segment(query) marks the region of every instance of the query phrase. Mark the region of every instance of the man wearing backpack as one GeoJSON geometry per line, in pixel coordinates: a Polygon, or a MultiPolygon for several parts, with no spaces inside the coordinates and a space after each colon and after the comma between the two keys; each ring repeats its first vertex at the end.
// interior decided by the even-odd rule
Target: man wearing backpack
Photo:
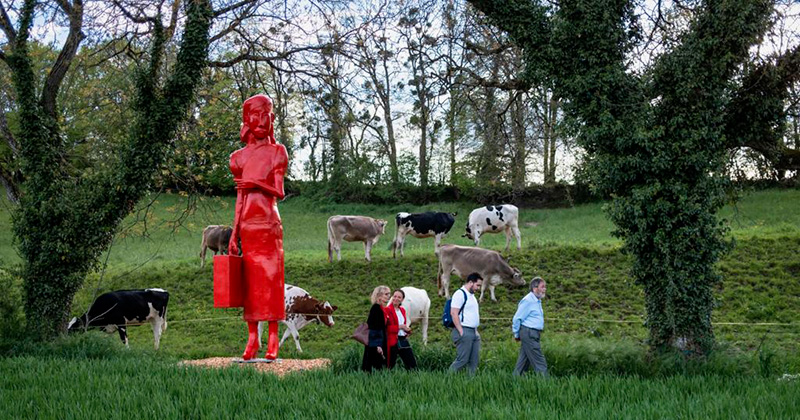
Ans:
{"type": "Polygon", "coordinates": [[[473,293],[480,289],[483,279],[478,273],[471,273],[463,286],[454,293],[451,302],[450,314],[454,325],[451,336],[456,348],[456,358],[450,367],[450,371],[457,371],[468,365],[469,374],[474,375],[479,364],[480,338],[477,329],[480,323],[478,302],[473,293]]]}

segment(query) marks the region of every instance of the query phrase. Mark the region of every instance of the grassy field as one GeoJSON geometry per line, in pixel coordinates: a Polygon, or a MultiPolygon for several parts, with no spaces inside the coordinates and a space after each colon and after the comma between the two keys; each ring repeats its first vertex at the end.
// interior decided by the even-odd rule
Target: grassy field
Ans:
{"type": "Polygon", "coordinates": [[[17,358],[0,360],[0,370],[5,373],[0,380],[0,399],[5,415],[15,419],[72,418],[128,419],[133,417],[166,418],[411,418],[415,419],[444,418],[569,418],[592,419],[627,418],[634,419],[657,418],[737,418],[760,419],[796,418],[800,405],[797,382],[780,382],[773,379],[700,376],[645,379],[601,375],[585,377],[561,377],[545,381],[534,378],[517,379],[500,372],[485,373],[470,380],[445,373],[433,372],[407,373],[402,371],[369,375],[359,373],[337,374],[327,371],[294,374],[282,379],[257,373],[251,369],[203,370],[146,358],[124,357],[120,358],[80,360],[17,358]]]}
{"type": "MultiPolygon", "coordinates": [[[[481,308],[483,346],[481,372],[477,380],[450,390],[451,379],[436,373],[394,374],[388,380],[347,373],[359,364],[360,348],[349,337],[354,327],[365,320],[372,288],[381,283],[394,287],[410,285],[426,289],[432,300],[429,346],[422,346],[418,327],[410,339],[426,370],[443,369],[454,357],[447,331],[437,321],[445,300],[436,295],[436,263],[432,240],[407,239],[405,258],[393,260],[389,248],[394,232],[393,215],[400,211],[458,211],[455,227],[444,243],[470,244],[461,236],[471,204],[443,203],[419,207],[318,204],[296,197],[279,204],[285,227],[286,280],[338,306],[334,328],[313,324],[300,331],[303,353],[297,352],[290,338],[280,351],[283,358],[329,357],[335,360],[335,371],[293,376],[283,380],[240,371],[211,372],[174,366],[178,359],[241,355],[246,336],[239,309],[213,309],[211,261],[201,270],[198,257],[201,231],[206,225],[231,223],[232,198],[202,198],[191,206],[185,197],[169,195],[156,196],[149,209],[127,219],[124,228],[116,237],[105,270],[91,274],[75,299],[72,313],[83,312],[97,292],[127,288],[162,287],[170,291],[169,325],[157,354],[152,349],[152,334],[148,326],[129,329],[131,351],[123,351],[116,335],[88,334],[87,342],[99,341],[113,348],[112,356],[55,358],[32,356],[0,358],[3,405],[19,409],[22,417],[96,417],[98,401],[118,399],[120,409],[170,417],[193,417],[201,409],[207,417],[228,417],[268,405],[287,415],[296,414],[299,391],[284,399],[289,389],[317,390],[305,406],[316,417],[324,417],[329,408],[361,417],[398,408],[397,416],[409,417],[431,410],[434,417],[468,413],[477,406],[454,403],[456,391],[466,393],[489,417],[555,414],[559,417],[607,417],[623,407],[631,418],[654,417],[789,417],[796,414],[797,402],[788,397],[798,386],[774,382],[779,374],[800,372],[800,281],[800,190],[768,190],[749,194],[719,214],[728,222],[737,247],[718,264],[725,279],[716,291],[715,328],[721,349],[705,364],[695,365],[673,360],[654,360],[646,353],[643,291],[631,281],[629,256],[623,255],[598,202],[566,209],[520,210],[523,251],[511,250],[511,264],[521,269],[527,280],[538,274],[548,280],[547,318],[543,346],[555,380],[515,382],[509,377],[519,345],[510,338],[510,319],[525,290],[497,287],[498,302],[485,301],[481,308]],[[373,252],[373,263],[364,262],[361,243],[345,243],[341,262],[327,263],[325,221],[332,214],[362,214],[392,221],[373,252]],[[392,387],[410,387],[415,394],[400,399],[397,407],[388,404],[392,387]],[[49,395],[62,402],[80,398],[85,404],[55,404],[47,407],[35,402],[49,395]],[[364,409],[365,391],[376,391],[379,403],[364,409]],[[759,411],[758,400],[766,398],[775,404],[759,411]],[[100,376],[109,376],[108,383],[130,384],[112,390],[100,376]],[[517,396],[543,396],[526,405],[517,396]],[[136,364],[145,364],[147,376],[134,372],[136,364]],[[248,390],[242,394],[232,391],[239,382],[248,390]],[[154,389],[167,390],[160,403],[154,389]],[[342,389],[348,389],[348,399],[337,398],[342,389]],[[23,378],[26,369],[40,379],[23,378]],[[423,398],[444,391],[440,398],[423,398]],[[89,383],[72,384],[73,377],[89,383]]],[[[8,204],[0,214],[0,267],[13,268],[19,261],[12,244],[8,204]]],[[[484,246],[501,251],[505,237],[485,236],[484,246]]],[[[10,355],[26,353],[10,345],[10,355]]],[[[68,342],[85,342],[73,337],[68,342]]]]}

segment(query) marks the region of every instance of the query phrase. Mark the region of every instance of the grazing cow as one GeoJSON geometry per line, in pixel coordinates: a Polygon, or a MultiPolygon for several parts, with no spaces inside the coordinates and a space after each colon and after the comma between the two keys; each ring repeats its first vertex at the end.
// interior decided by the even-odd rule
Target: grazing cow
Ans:
{"type": "Polygon", "coordinates": [[[470,214],[467,223],[465,237],[474,240],[475,246],[479,246],[480,238],[482,234],[504,232],[506,236],[506,242],[505,251],[508,251],[510,240],[512,235],[517,239],[517,250],[521,249],[521,236],[518,224],[518,209],[515,205],[504,204],[502,205],[481,207],[473,210],[470,214]]]}
{"type": "Polygon", "coordinates": [[[496,285],[506,280],[515,286],[522,286],[526,284],[521,273],[517,268],[512,267],[504,260],[499,252],[475,247],[467,247],[447,244],[441,247],[439,255],[439,267],[437,279],[439,290],[439,295],[449,298],[449,286],[450,274],[454,273],[463,279],[473,272],[479,273],[484,280],[481,289],[480,301],[482,301],[485,289],[489,287],[492,301],[496,301],[494,290],[496,285]]]}
{"type": "Polygon", "coordinates": [[[204,267],[206,253],[206,249],[211,249],[215,255],[219,253],[224,254],[228,253],[228,246],[232,232],[232,228],[229,226],[217,225],[209,225],[204,230],[202,234],[201,249],[200,255],[201,259],[201,267],[204,267]]]}
{"type": "Polygon", "coordinates": [[[404,256],[404,242],[406,235],[411,235],[417,238],[435,237],[435,254],[438,254],[438,249],[442,238],[448,234],[454,223],[457,213],[429,212],[412,214],[403,212],[396,214],[396,233],[392,246],[393,258],[396,258],[396,252],[399,247],[401,257],[404,256]]]}
{"type": "Polygon", "coordinates": [[[365,259],[371,262],[371,248],[378,242],[380,235],[384,234],[385,228],[387,221],[364,216],[331,216],[328,220],[327,228],[328,230],[328,252],[329,262],[332,262],[332,253],[335,249],[337,260],[341,261],[341,244],[342,240],[353,242],[360,241],[365,243],[365,259]]]}
{"type": "Polygon", "coordinates": [[[75,331],[92,327],[103,328],[105,332],[112,333],[117,329],[122,342],[128,347],[127,325],[139,325],[145,322],[150,322],[155,338],[155,349],[159,350],[160,337],[167,327],[166,315],[169,293],[163,289],[155,288],[141,290],[123,290],[105,293],[99,296],[93,303],[88,311],[79,317],[73,318],[68,325],[68,331],[75,331]]]}
{"type": "Polygon", "coordinates": [[[426,291],[422,289],[407,286],[400,289],[404,292],[405,297],[401,305],[405,310],[408,318],[408,326],[421,320],[422,328],[422,334],[423,344],[427,345],[428,326],[430,306],[431,302],[426,291]]]}
{"type": "MultiPolygon", "coordinates": [[[[329,327],[333,327],[334,323],[332,314],[337,308],[337,306],[333,306],[327,301],[323,302],[311,297],[309,293],[299,287],[287,284],[284,285],[286,320],[282,323],[287,327],[279,344],[279,348],[291,333],[294,340],[298,352],[303,352],[299,342],[299,330],[309,324],[317,321],[329,327]]],[[[259,342],[260,344],[263,327],[263,322],[259,322],[258,328],[259,342]]]]}

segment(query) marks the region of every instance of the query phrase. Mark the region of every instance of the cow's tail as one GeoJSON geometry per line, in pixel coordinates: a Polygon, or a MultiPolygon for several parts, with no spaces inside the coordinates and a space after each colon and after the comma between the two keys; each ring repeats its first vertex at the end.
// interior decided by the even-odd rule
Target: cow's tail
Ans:
{"type": "Polygon", "coordinates": [[[329,217],[327,224],[328,242],[327,246],[328,256],[329,262],[332,262],[332,248],[333,232],[331,224],[331,220],[329,217]]]}

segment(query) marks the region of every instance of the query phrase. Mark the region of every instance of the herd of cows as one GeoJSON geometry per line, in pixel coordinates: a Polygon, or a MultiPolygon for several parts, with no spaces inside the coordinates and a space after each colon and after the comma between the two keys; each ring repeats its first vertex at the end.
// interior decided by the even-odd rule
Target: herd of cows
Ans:
{"type": "MultiPolygon", "coordinates": [[[[484,280],[480,296],[481,301],[488,286],[492,300],[496,302],[495,287],[505,281],[514,286],[523,286],[525,282],[521,272],[508,264],[499,252],[478,247],[482,234],[503,232],[506,236],[506,252],[513,236],[516,240],[517,250],[521,249],[518,207],[505,204],[477,208],[470,213],[463,236],[474,241],[475,247],[460,246],[451,244],[441,245],[442,238],[448,234],[455,222],[456,213],[431,212],[419,213],[398,213],[395,218],[396,230],[392,248],[393,257],[403,256],[405,238],[409,235],[419,238],[434,238],[434,252],[438,259],[437,285],[439,295],[449,299],[449,283],[451,274],[464,278],[472,272],[480,273],[484,280]]],[[[122,342],[128,345],[126,326],[150,323],[154,333],[156,351],[159,347],[160,337],[167,327],[166,314],[169,295],[164,289],[151,288],[143,290],[126,290],[106,293],[98,297],[86,313],[71,320],[67,328],[71,331],[97,326],[110,333],[118,331],[122,342]]],[[[282,322],[287,326],[279,345],[291,335],[298,351],[302,352],[299,341],[299,330],[310,323],[318,322],[329,327],[334,325],[332,313],[338,308],[326,301],[319,301],[302,288],[285,284],[286,320],[282,322]]],[[[385,232],[387,221],[365,216],[337,216],[329,217],[327,224],[328,242],[328,259],[332,263],[334,251],[341,261],[341,241],[364,242],[366,260],[371,261],[371,249],[385,232]]],[[[404,287],[405,299],[402,304],[412,324],[421,321],[423,342],[427,343],[428,322],[431,302],[425,290],[411,287],[404,287]]],[[[201,267],[205,264],[206,249],[215,253],[226,253],[231,235],[231,227],[212,224],[203,230],[201,246],[201,267]]]]}

